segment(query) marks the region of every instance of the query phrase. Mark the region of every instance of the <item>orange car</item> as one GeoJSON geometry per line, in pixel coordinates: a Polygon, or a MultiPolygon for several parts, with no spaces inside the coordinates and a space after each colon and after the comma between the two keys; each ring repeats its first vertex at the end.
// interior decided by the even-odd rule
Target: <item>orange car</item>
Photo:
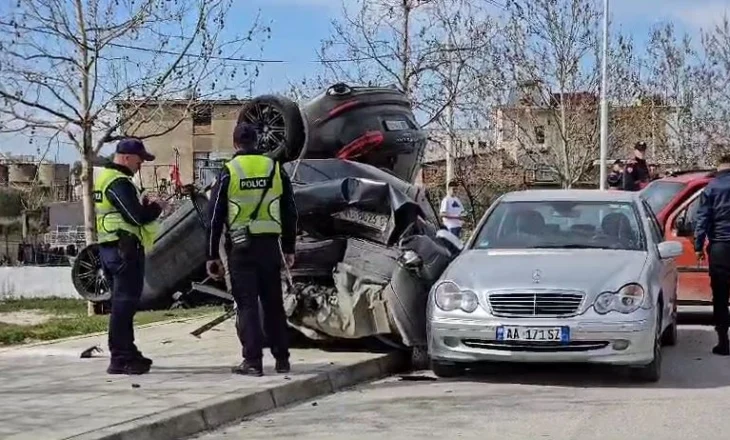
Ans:
{"type": "Polygon", "coordinates": [[[714,170],[693,170],[675,173],[669,176],[652,182],[641,192],[642,196],[654,212],[667,240],[675,240],[683,243],[684,253],[676,259],[679,271],[678,300],[680,304],[691,305],[710,304],[712,297],[708,272],[707,259],[698,262],[694,250],[694,231],[696,214],[699,204],[699,196],[707,184],[714,176],[714,170]]]}

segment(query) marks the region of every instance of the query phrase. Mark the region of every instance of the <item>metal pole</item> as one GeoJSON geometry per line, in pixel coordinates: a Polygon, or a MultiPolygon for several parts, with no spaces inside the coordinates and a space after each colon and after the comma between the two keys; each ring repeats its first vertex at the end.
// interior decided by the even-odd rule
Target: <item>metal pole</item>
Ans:
{"type": "Polygon", "coordinates": [[[453,139],[455,135],[454,126],[454,118],[453,111],[455,96],[454,86],[452,82],[453,78],[453,71],[452,67],[453,55],[451,51],[452,47],[450,40],[447,46],[447,53],[449,65],[449,75],[448,82],[449,86],[448,95],[450,102],[449,101],[446,108],[447,116],[447,129],[446,150],[446,188],[448,191],[448,185],[453,179],[453,159],[454,161],[453,139]]]}
{"type": "Polygon", "coordinates": [[[609,0],[604,0],[603,35],[602,60],[601,73],[601,106],[600,110],[601,114],[600,139],[600,190],[606,190],[607,166],[608,129],[607,81],[607,68],[608,46],[608,31],[609,9],[609,0]]]}

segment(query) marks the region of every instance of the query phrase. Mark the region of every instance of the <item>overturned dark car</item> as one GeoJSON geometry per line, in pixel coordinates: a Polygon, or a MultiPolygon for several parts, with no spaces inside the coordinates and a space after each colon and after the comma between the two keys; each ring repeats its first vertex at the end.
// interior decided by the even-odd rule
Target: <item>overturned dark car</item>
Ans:
{"type": "MultiPolygon", "coordinates": [[[[438,226],[438,218],[423,189],[411,183],[417,172],[427,137],[417,126],[407,99],[399,90],[391,88],[357,88],[339,84],[331,87],[299,110],[295,103],[280,97],[269,96],[254,98],[241,111],[239,119],[259,126],[261,150],[281,160],[292,181],[299,218],[295,267],[282,274],[285,309],[291,326],[312,339],[377,337],[399,346],[425,348],[426,299],[431,285],[461,249],[460,241],[438,226]]],[[[206,294],[230,301],[226,285],[207,279],[204,268],[207,242],[206,189],[190,192],[189,198],[171,215],[163,220],[161,231],[147,257],[147,270],[142,301],[142,308],[167,308],[193,295],[206,294]]],[[[109,286],[100,269],[95,245],[83,249],[73,264],[74,283],[80,295],[92,301],[108,301],[109,286]]]]}

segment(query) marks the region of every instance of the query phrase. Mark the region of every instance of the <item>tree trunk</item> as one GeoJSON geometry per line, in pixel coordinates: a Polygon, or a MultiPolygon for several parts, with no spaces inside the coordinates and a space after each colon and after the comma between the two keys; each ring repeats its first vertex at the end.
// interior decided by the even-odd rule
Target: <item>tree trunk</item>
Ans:
{"type": "Polygon", "coordinates": [[[401,69],[402,71],[403,91],[407,98],[411,99],[409,64],[411,55],[410,46],[410,14],[412,6],[409,0],[403,0],[402,6],[404,15],[403,20],[403,30],[402,28],[403,35],[402,46],[403,44],[402,63],[401,69]]]}
{"type": "MultiPolygon", "coordinates": [[[[572,175],[570,167],[568,144],[568,137],[569,135],[567,127],[565,103],[561,103],[560,109],[561,115],[561,123],[563,166],[563,187],[566,189],[571,189],[572,175]]],[[[561,91],[561,100],[565,100],[565,93],[561,91]]]]}
{"type": "Polygon", "coordinates": [[[93,163],[95,156],[93,152],[92,141],[92,135],[90,127],[84,130],[82,165],[81,181],[82,185],[82,195],[84,215],[84,228],[86,245],[96,242],[96,222],[93,195],[94,182],[93,163]]]}

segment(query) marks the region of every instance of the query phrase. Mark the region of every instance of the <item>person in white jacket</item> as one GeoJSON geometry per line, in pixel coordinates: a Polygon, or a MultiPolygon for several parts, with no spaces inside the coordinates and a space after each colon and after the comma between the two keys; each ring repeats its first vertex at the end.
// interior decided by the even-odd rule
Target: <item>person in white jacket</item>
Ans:
{"type": "Polygon", "coordinates": [[[440,214],[443,226],[450,232],[461,239],[463,223],[464,208],[459,198],[454,195],[455,188],[459,185],[453,181],[447,185],[447,195],[442,199],[440,207],[440,214]]]}

